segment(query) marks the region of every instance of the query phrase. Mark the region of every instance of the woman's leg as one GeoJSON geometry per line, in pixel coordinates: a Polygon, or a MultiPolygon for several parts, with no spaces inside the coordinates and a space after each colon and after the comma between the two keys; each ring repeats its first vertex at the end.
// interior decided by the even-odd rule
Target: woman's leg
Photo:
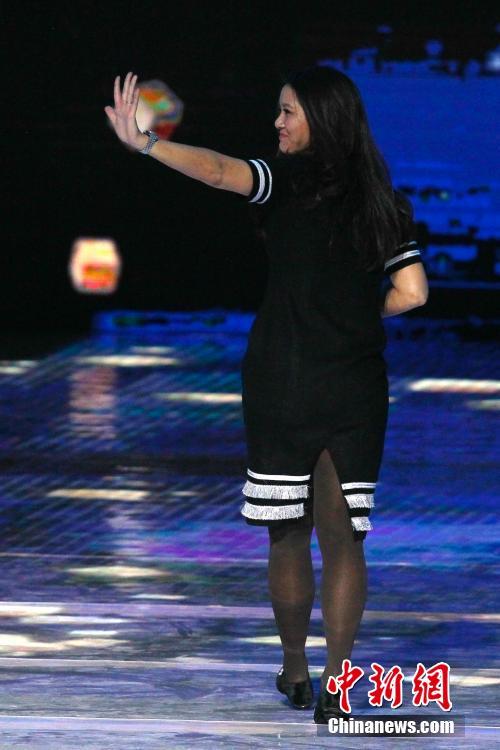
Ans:
{"type": "Polygon", "coordinates": [[[305,653],[305,646],[312,607],[314,599],[315,587],[310,544],[313,525],[311,516],[307,515],[301,518],[286,520],[274,523],[269,529],[270,548],[268,574],[269,590],[275,618],[283,648],[284,656],[283,665],[286,678],[291,682],[299,682],[305,680],[308,674],[308,665],[305,653]]]}
{"type": "Polygon", "coordinates": [[[326,685],[329,675],[337,675],[341,672],[343,659],[350,658],[353,643],[362,615],[366,599],[367,579],[363,542],[366,532],[354,532],[352,526],[346,502],[329,452],[325,448],[320,455],[313,474],[314,486],[314,522],[322,557],[321,600],[324,628],[327,644],[327,662],[321,680],[322,688],[326,685]]]}

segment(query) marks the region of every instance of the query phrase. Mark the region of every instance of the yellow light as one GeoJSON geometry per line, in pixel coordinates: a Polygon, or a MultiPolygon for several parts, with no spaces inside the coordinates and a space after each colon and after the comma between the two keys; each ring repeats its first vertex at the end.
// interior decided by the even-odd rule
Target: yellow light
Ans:
{"type": "Polygon", "coordinates": [[[40,615],[38,616],[34,616],[19,618],[19,622],[26,624],[31,623],[35,620],[39,624],[117,624],[125,623],[128,621],[124,618],[119,618],[92,616],[72,615],[64,615],[46,616],[40,615]]]}
{"type": "Polygon", "coordinates": [[[119,631],[90,630],[74,630],[69,632],[69,635],[78,636],[91,636],[108,637],[117,635],[119,631]]]}
{"type": "MultiPolygon", "coordinates": [[[[237,638],[238,641],[263,645],[282,645],[279,636],[256,636],[254,637],[247,637],[237,638]]],[[[306,642],[306,647],[311,647],[313,648],[326,646],[326,640],[324,637],[314,636],[308,636],[306,642]]]]}
{"type": "Polygon", "coordinates": [[[109,566],[79,567],[67,568],[68,572],[85,577],[122,579],[127,578],[133,579],[166,577],[171,574],[167,571],[163,571],[151,568],[145,568],[121,565],[111,565],[109,566]]]}
{"type": "Polygon", "coordinates": [[[445,392],[466,393],[495,393],[500,391],[500,381],[496,380],[452,379],[433,379],[432,378],[415,381],[409,385],[409,389],[413,391],[445,392]]]}
{"type": "Polygon", "coordinates": [[[170,393],[161,393],[157,394],[157,398],[164,400],[181,401],[200,403],[241,403],[241,395],[238,393],[215,393],[193,392],[172,392],[170,393]]]}
{"type": "Polygon", "coordinates": [[[91,294],[110,294],[116,291],[121,271],[121,261],[116,242],[109,238],[90,238],[82,237],[75,240],[72,246],[71,255],[69,263],[69,272],[73,286],[79,292],[91,294]]]}
{"type": "Polygon", "coordinates": [[[90,499],[98,499],[124,501],[136,501],[145,499],[150,493],[146,491],[134,490],[104,489],[78,488],[60,488],[60,489],[50,491],[47,495],[49,497],[79,498],[90,499]]]}
{"type": "Polygon", "coordinates": [[[7,360],[3,361],[0,361],[0,374],[23,374],[27,372],[37,364],[37,361],[14,360],[7,360]]]}
{"type": "Polygon", "coordinates": [[[491,410],[493,411],[500,410],[500,399],[484,399],[480,400],[475,400],[467,401],[466,404],[469,408],[477,410],[491,410]]]}
{"type": "Polygon", "coordinates": [[[8,602],[0,603],[0,617],[17,617],[45,615],[52,615],[62,611],[62,607],[56,606],[49,606],[26,604],[13,604],[8,602]]]}
{"type": "Polygon", "coordinates": [[[76,361],[81,364],[86,364],[110,366],[133,367],[137,367],[165,365],[175,365],[179,363],[179,359],[164,357],[145,356],[123,355],[103,355],[99,356],[77,357],[76,361]]]}
{"type": "Polygon", "coordinates": [[[12,633],[0,633],[0,653],[5,652],[12,656],[21,655],[25,655],[34,651],[53,652],[67,649],[65,641],[55,642],[46,642],[34,640],[28,636],[11,634],[12,633]]]}

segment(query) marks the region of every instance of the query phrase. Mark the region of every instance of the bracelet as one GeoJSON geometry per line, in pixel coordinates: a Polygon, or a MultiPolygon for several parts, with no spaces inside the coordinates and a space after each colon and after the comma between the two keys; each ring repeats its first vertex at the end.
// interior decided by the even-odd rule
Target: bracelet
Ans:
{"type": "Polygon", "coordinates": [[[159,136],[154,132],[149,130],[145,130],[143,134],[148,135],[148,141],[145,147],[138,152],[145,155],[149,155],[150,152],[154,144],[159,140],[159,136]]]}

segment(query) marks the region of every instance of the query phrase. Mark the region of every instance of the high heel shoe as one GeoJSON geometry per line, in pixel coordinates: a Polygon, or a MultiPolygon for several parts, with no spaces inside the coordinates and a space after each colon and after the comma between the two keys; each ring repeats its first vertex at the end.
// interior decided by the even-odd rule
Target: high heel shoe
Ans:
{"type": "Polygon", "coordinates": [[[339,706],[340,696],[338,692],[334,694],[327,691],[325,686],[321,691],[318,698],[314,713],[314,722],[317,724],[328,724],[329,718],[340,718],[349,719],[351,714],[344,712],[339,706]]]}
{"type": "Polygon", "coordinates": [[[304,709],[309,708],[312,704],[314,699],[313,688],[309,673],[306,680],[298,682],[288,682],[285,675],[283,666],[278,673],[276,679],[276,686],[279,691],[286,695],[292,707],[298,709],[304,709]]]}

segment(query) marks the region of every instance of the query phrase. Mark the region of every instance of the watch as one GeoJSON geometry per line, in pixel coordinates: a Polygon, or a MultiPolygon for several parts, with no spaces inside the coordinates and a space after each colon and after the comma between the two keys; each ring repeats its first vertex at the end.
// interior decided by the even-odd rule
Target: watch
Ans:
{"type": "Polygon", "coordinates": [[[145,147],[139,151],[141,153],[147,155],[149,154],[154,144],[159,140],[159,136],[155,132],[147,130],[143,133],[148,136],[148,141],[145,147]]]}

